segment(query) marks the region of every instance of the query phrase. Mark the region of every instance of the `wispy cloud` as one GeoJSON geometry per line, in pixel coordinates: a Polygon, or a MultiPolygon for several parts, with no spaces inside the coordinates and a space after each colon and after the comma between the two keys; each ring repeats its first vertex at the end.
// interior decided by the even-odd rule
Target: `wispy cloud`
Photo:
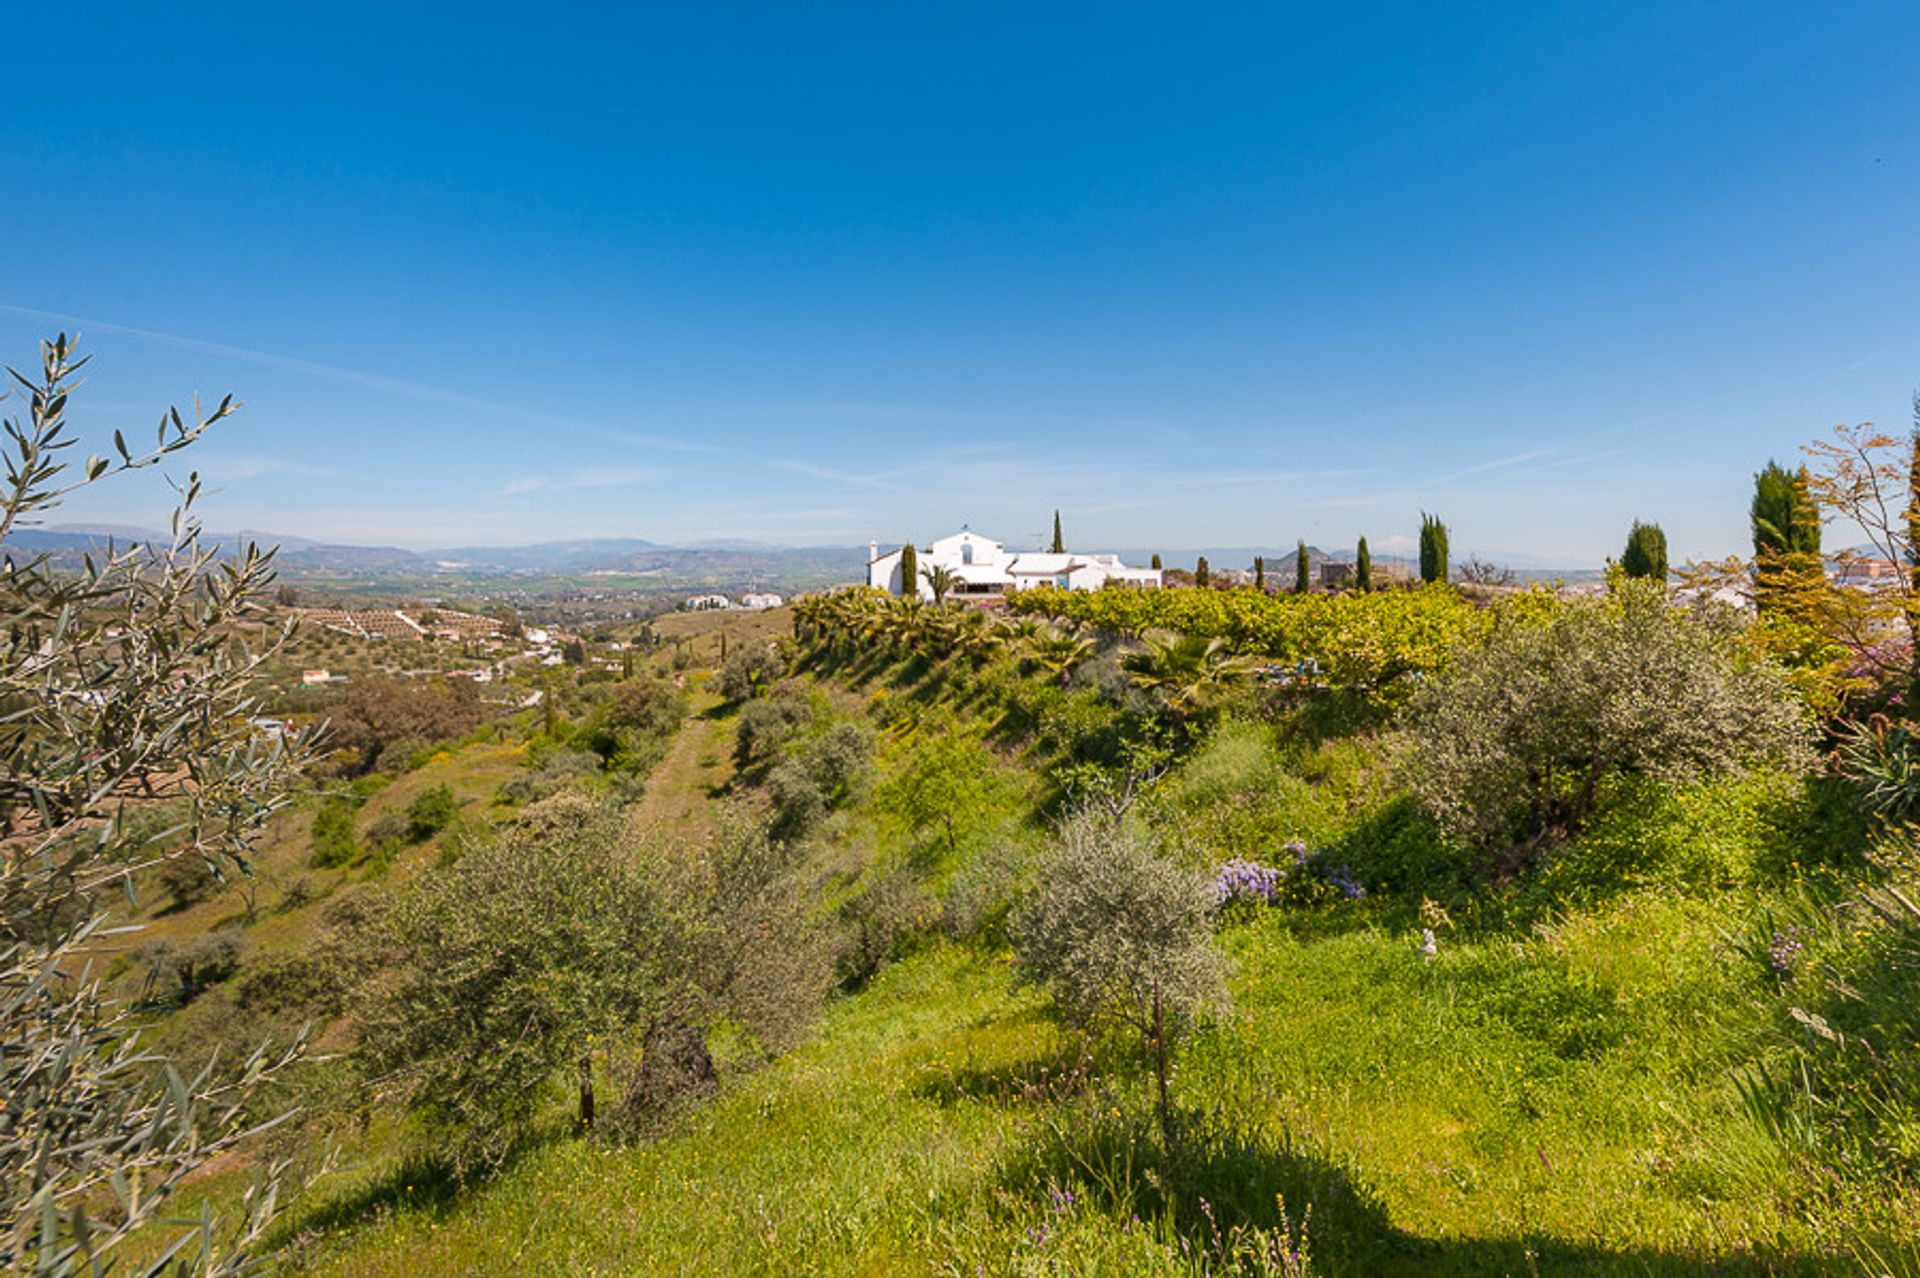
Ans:
{"type": "Polygon", "coordinates": [[[265,476],[280,475],[321,478],[354,478],[353,472],[337,468],[270,456],[241,454],[224,456],[214,455],[199,460],[198,471],[208,480],[219,483],[238,482],[265,476]]]}
{"type": "Polygon", "coordinates": [[[431,384],[182,335],[1,302],[0,312],[114,335],[271,368],[374,391],[483,412],[525,422],[592,433],[616,442],[662,451],[693,452],[726,451],[716,445],[614,428],[561,415],[544,413],[431,384]]]}
{"type": "Polygon", "coordinates": [[[648,468],[618,465],[598,465],[579,469],[556,476],[538,473],[523,475],[510,480],[501,490],[501,495],[512,496],[541,491],[603,489],[635,486],[652,482],[660,478],[664,472],[648,468]]]}

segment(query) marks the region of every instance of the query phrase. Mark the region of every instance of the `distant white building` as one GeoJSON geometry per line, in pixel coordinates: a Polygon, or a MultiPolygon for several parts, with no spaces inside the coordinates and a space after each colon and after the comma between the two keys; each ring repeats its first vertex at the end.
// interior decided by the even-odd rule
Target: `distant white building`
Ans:
{"type": "Polygon", "coordinates": [[[1161,570],[1126,566],[1115,554],[1027,552],[1008,552],[1002,544],[965,529],[935,542],[917,554],[920,577],[914,584],[902,581],[900,549],[881,555],[877,543],[870,543],[868,585],[898,596],[913,588],[922,598],[932,599],[933,592],[925,577],[926,570],[944,566],[957,580],[949,596],[998,596],[1046,584],[1074,590],[1096,590],[1113,583],[1158,589],[1163,584],[1161,570]]]}
{"type": "Polygon", "coordinates": [[[784,602],[782,596],[772,593],[749,593],[740,598],[739,605],[742,609],[753,610],[762,610],[780,607],[784,602]]]}
{"type": "Polygon", "coordinates": [[[730,600],[724,595],[711,594],[690,597],[685,604],[688,611],[721,610],[731,609],[732,605],[730,600]]]}

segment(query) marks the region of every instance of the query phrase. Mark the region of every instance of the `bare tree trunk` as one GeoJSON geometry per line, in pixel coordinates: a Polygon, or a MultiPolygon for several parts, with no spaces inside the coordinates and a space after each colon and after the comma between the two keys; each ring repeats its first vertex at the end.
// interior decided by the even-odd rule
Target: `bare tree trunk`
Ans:
{"type": "Polygon", "coordinates": [[[1153,995],[1152,1018],[1153,1053],[1158,1097],[1157,1110],[1165,1149],[1170,1166],[1178,1163],[1178,1148],[1169,1092],[1169,1068],[1162,995],[1157,983],[1153,995]]]}
{"type": "Polygon", "coordinates": [[[595,1120],[595,1100],[592,1056],[590,1051],[584,1054],[580,1060],[579,1093],[579,1125],[582,1132],[589,1132],[593,1129],[595,1120]]]}

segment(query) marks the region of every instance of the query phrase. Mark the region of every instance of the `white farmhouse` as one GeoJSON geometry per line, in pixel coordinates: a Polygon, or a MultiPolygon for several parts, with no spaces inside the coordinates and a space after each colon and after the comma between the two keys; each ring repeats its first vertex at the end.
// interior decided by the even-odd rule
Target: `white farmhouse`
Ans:
{"type": "Polygon", "coordinates": [[[870,543],[869,585],[899,596],[914,588],[921,597],[931,599],[934,594],[924,575],[930,568],[945,567],[956,579],[950,597],[998,596],[1042,585],[1078,590],[1097,590],[1111,583],[1151,588],[1162,586],[1161,570],[1128,567],[1115,554],[1008,552],[1003,544],[966,529],[936,541],[916,555],[921,576],[915,584],[902,581],[900,549],[881,555],[877,543],[870,543]]]}

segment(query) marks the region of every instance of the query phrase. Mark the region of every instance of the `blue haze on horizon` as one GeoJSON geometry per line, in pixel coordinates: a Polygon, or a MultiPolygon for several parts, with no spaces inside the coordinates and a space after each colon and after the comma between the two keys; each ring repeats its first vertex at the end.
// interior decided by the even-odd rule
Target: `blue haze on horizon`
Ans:
{"type": "MultiPolygon", "coordinates": [[[[1841,421],[1906,427],[1920,370],[1920,7],[1909,4],[652,6],[311,6],[103,4],[79,20],[47,7],[8,16],[12,64],[0,83],[0,360],[26,368],[41,337],[77,327],[97,357],[74,419],[95,446],[114,425],[149,427],[163,405],[233,391],[248,407],[189,455],[215,486],[208,526],[419,548],[601,536],[826,544],[927,540],[964,522],[1017,544],[1035,540],[1058,507],[1074,544],[1111,546],[1410,545],[1422,508],[1449,520],[1456,553],[1573,567],[1616,554],[1634,517],[1661,521],[1678,559],[1740,550],[1752,472],[1841,421]]],[[[133,477],[73,502],[61,520],[152,524],[171,501],[157,477],[133,477]]]]}

